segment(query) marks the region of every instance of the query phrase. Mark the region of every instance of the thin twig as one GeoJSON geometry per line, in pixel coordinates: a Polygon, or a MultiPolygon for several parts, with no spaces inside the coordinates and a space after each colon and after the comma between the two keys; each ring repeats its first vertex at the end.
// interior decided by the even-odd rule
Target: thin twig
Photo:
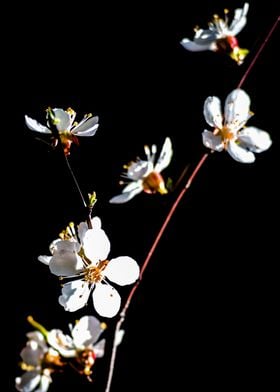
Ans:
{"type": "Polygon", "coordinates": [[[240,81],[237,87],[237,88],[241,88],[241,87],[245,81],[249,74],[251,70],[255,64],[258,58],[266,45],[277,26],[278,23],[280,19],[280,16],[278,16],[275,22],[271,28],[263,42],[254,57],[240,81]]]}
{"type": "Polygon", "coordinates": [[[125,319],[127,310],[135,293],[137,288],[142,280],[143,274],[164,232],[176,209],[187,190],[189,189],[193,181],[197,174],[209,155],[208,153],[205,153],[200,160],[196,166],[186,184],[181,191],[177,197],[166,217],[152,245],[142,266],[140,272],[139,280],[135,284],[130,292],[125,304],[120,314],[120,318],[116,325],[115,331],[112,351],[110,363],[107,383],[106,387],[105,392],[109,392],[110,390],[113,374],[114,369],[117,350],[118,335],[121,329],[121,327],[125,319]]]}

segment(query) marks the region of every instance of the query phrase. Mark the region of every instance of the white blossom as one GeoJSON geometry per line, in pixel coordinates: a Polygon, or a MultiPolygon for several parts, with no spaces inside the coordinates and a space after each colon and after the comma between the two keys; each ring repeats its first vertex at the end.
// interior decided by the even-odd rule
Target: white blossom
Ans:
{"type": "Polygon", "coordinates": [[[204,145],[214,151],[221,151],[225,149],[236,161],[244,163],[251,163],[255,161],[255,157],[254,153],[259,153],[265,151],[271,146],[272,142],[268,133],[255,127],[244,127],[248,120],[253,115],[250,111],[250,99],[246,92],[240,89],[235,89],[227,96],[224,109],[224,116],[221,110],[221,100],[217,97],[211,96],[206,99],[204,105],[204,116],[207,123],[214,128],[213,132],[205,130],[202,135],[204,145]]]}
{"type": "Polygon", "coordinates": [[[78,227],[78,235],[76,235],[73,226],[64,232],[65,237],[52,243],[50,249],[53,256],[40,256],[39,260],[49,265],[50,271],[64,280],[69,279],[71,280],[63,285],[62,290],[62,294],[59,298],[59,303],[68,311],[72,312],[84,307],[87,303],[91,294],[95,309],[101,316],[108,317],[112,317],[116,315],[119,310],[121,303],[121,299],[119,294],[115,288],[108,282],[108,280],[122,286],[134,283],[139,278],[139,267],[135,260],[128,256],[122,256],[108,260],[108,255],[110,251],[110,242],[105,232],[101,228],[101,222],[98,217],[94,217],[91,221],[92,228],[88,228],[86,223],[82,222],[78,227]]]}
{"type": "Polygon", "coordinates": [[[208,50],[217,52],[218,51],[224,51],[229,53],[230,57],[240,65],[244,60],[249,51],[246,49],[240,49],[236,36],[245,27],[247,20],[247,13],[250,5],[246,2],[242,8],[235,9],[233,20],[229,23],[228,15],[228,10],[225,10],[225,18],[223,19],[215,14],[212,21],[209,25],[208,29],[195,28],[195,35],[193,41],[185,37],[181,42],[181,43],[185,49],[195,52],[208,50]]]}
{"type": "Polygon", "coordinates": [[[167,137],[164,142],[160,155],[156,163],[155,162],[156,154],[157,150],[156,145],[152,145],[151,150],[147,145],[144,148],[147,159],[145,160],[138,159],[132,162],[128,165],[124,167],[128,170],[122,175],[130,182],[125,186],[120,195],[115,196],[108,201],[111,203],[115,203],[117,204],[124,203],[130,200],[135,196],[143,191],[147,193],[155,193],[166,194],[167,192],[163,178],[160,173],[169,165],[173,154],[171,141],[169,137],[167,137]]]}
{"type": "MultiPolygon", "coordinates": [[[[76,113],[73,109],[69,108],[66,110],[59,108],[52,109],[47,109],[47,126],[41,124],[36,120],[33,119],[26,115],[25,116],[25,122],[27,126],[30,130],[45,134],[52,134],[51,126],[55,126],[60,138],[62,145],[64,149],[65,155],[69,155],[72,142],[78,144],[78,140],[77,136],[94,136],[99,126],[98,121],[99,120],[98,116],[92,116],[92,114],[86,114],[82,120],[79,123],[75,121],[76,113]]],[[[58,143],[54,135],[53,135],[55,144],[58,143]]]]}
{"type": "Polygon", "coordinates": [[[58,364],[60,365],[58,352],[48,346],[43,335],[38,331],[27,334],[29,339],[26,345],[22,350],[20,354],[22,359],[22,363],[21,366],[23,370],[26,370],[21,377],[16,377],[15,384],[16,389],[21,392],[47,392],[49,385],[52,381],[51,374],[53,371],[53,366],[58,364]]]}

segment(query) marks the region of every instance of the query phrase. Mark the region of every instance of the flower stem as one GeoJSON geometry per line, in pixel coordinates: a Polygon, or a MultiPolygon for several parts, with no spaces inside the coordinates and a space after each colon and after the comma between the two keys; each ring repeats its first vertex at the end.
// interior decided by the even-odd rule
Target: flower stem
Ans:
{"type": "Polygon", "coordinates": [[[29,315],[27,318],[27,321],[35,328],[40,331],[45,338],[47,338],[48,332],[41,324],[34,320],[32,316],[29,315]]]}
{"type": "Polygon", "coordinates": [[[237,87],[237,88],[241,88],[258,58],[266,45],[274,31],[275,30],[280,19],[280,16],[278,16],[275,22],[269,31],[266,37],[255,55],[253,59],[249,65],[248,68],[241,79],[237,87]]]}
{"type": "MultiPolygon", "coordinates": [[[[209,155],[207,152],[201,158],[186,183],[177,197],[166,217],[153,243],[141,268],[139,279],[133,286],[123,307],[120,313],[119,319],[116,324],[110,362],[109,366],[109,370],[105,392],[110,392],[116,358],[118,343],[118,335],[125,320],[126,314],[132,299],[143,277],[143,274],[165,230],[175,211],[186,192],[191,186],[193,181],[209,155]]],[[[276,28],[280,18],[279,15],[263,42],[248,67],[236,88],[241,88],[248,76],[272,34],[276,28]]],[[[178,183],[181,181],[185,174],[185,170],[180,177],[178,183]]]]}
{"type": "Polygon", "coordinates": [[[165,230],[175,211],[187,190],[189,189],[193,181],[196,176],[209,155],[208,153],[205,153],[200,160],[193,171],[187,182],[177,197],[166,217],[153,243],[141,268],[140,273],[139,279],[134,285],[131,290],[125,303],[120,313],[120,317],[117,323],[115,328],[114,339],[111,357],[107,382],[105,392],[109,392],[110,390],[113,374],[114,369],[117,350],[117,338],[120,331],[122,325],[125,319],[127,310],[135,293],[137,288],[142,280],[144,271],[147,267],[150,260],[165,230]]]}

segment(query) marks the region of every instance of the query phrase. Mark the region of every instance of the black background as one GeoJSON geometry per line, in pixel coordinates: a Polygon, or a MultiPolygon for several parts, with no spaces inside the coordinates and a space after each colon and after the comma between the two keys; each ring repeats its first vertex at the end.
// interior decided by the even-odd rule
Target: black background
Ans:
{"type": "MultiPolygon", "coordinates": [[[[166,196],[141,194],[126,204],[110,205],[107,200],[121,191],[118,183],[123,165],[138,156],[144,157],[143,144],[161,146],[166,136],[171,136],[175,156],[170,165],[162,174],[176,182],[187,164],[190,174],[205,150],[201,141],[201,132],[207,127],[202,112],[205,97],[216,94],[223,100],[237,85],[279,14],[274,1],[250,3],[247,25],[238,36],[240,46],[251,50],[242,66],[237,66],[230,58],[210,52],[190,53],[179,44],[182,37],[192,38],[195,24],[205,29],[214,12],[222,15],[224,7],[231,9],[244,6],[242,1],[217,1],[173,2],[146,4],[142,2],[89,4],[81,2],[74,5],[40,4],[17,8],[16,34],[10,38],[6,56],[11,84],[9,103],[13,110],[7,136],[10,156],[8,175],[13,179],[11,230],[7,230],[11,241],[6,265],[14,300],[10,343],[9,390],[14,390],[14,377],[22,373],[18,365],[20,351],[26,342],[25,333],[32,329],[25,319],[30,314],[48,329],[59,328],[68,333],[68,324],[88,313],[96,315],[90,302],[87,308],[69,314],[58,304],[59,282],[37,258],[39,254],[48,254],[48,245],[71,220],[77,223],[85,219],[85,212],[62,157],[36,138],[37,134],[27,129],[24,123],[24,113],[44,123],[46,107],[74,108],[80,119],[88,111],[100,117],[100,127],[93,138],[80,138],[80,147],[73,146],[69,160],[84,193],[96,191],[98,200],[93,214],[102,217],[103,227],[112,242],[110,256],[129,255],[142,264],[165,217],[183,184],[166,196]]],[[[276,300],[278,247],[279,201],[277,194],[279,179],[279,98],[279,31],[275,31],[243,85],[252,100],[251,109],[255,114],[249,123],[269,132],[274,142],[270,150],[258,155],[255,164],[248,165],[236,163],[226,153],[212,154],[199,173],[190,190],[179,205],[152,258],[127,314],[125,339],[119,348],[111,392],[153,390],[226,390],[261,386],[267,391],[277,370],[274,361],[276,335],[275,327],[278,304],[276,300]]],[[[113,328],[117,318],[108,320],[106,356],[96,362],[93,385],[74,373],[54,375],[49,391],[69,390],[104,391],[108,369],[113,328]]],[[[118,289],[124,301],[130,287],[118,289]]]]}

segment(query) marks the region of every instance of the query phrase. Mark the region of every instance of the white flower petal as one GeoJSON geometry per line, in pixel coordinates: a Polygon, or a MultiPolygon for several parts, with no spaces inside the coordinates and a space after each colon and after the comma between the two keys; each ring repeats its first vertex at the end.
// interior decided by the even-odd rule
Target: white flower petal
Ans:
{"type": "Polygon", "coordinates": [[[238,135],[238,141],[241,142],[241,146],[243,146],[256,153],[258,153],[262,152],[266,150],[271,146],[272,142],[270,135],[266,132],[257,128],[253,127],[247,127],[240,131],[238,135]]]}
{"type": "Polygon", "coordinates": [[[38,388],[33,392],[46,392],[48,390],[49,386],[49,385],[52,381],[51,377],[48,375],[44,375],[44,373],[41,377],[40,383],[38,388]]]}
{"type": "Polygon", "coordinates": [[[127,171],[127,177],[132,180],[136,181],[142,179],[142,178],[147,176],[153,169],[153,163],[150,161],[137,160],[139,161],[132,163],[129,167],[127,171]]]}
{"type": "Polygon", "coordinates": [[[45,342],[45,339],[42,333],[38,331],[31,331],[33,332],[29,332],[25,335],[27,336],[29,340],[33,340],[38,343],[41,347],[43,347],[47,348],[47,346],[45,342]]]}
{"type": "Polygon", "coordinates": [[[28,128],[31,130],[38,132],[47,134],[51,134],[52,133],[50,129],[45,126],[44,126],[37,121],[31,118],[26,115],[25,116],[25,122],[28,128]]]}
{"type": "Polygon", "coordinates": [[[76,253],[77,249],[77,243],[65,240],[66,241],[61,241],[57,243],[57,247],[52,258],[49,263],[50,272],[58,276],[71,276],[76,274],[80,272],[84,269],[84,265],[82,260],[80,256],[76,253]]]}
{"type": "Polygon", "coordinates": [[[129,191],[124,192],[125,189],[124,189],[122,194],[115,196],[109,200],[110,203],[115,204],[121,204],[126,202],[130,200],[135,196],[143,191],[142,181],[141,183],[137,182],[139,183],[134,182],[135,186],[132,190],[132,186],[129,183],[131,190],[129,191]]]}
{"type": "Polygon", "coordinates": [[[173,154],[172,145],[171,141],[169,137],[167,137],[164,142],[162,149],[156,164],[154,168],[155,171],[159,173],[163,170],[169,165],[173,154]]]}
{"type": "Polygon", "coordinates": [[[46,265],[49,265],[50,261],[52,257],[53,256],[42,255],[41,254],[38,258],[39,261],[46,265]]]}
{"type": "Polygon", "coordinates": [[[243,9],[236,9],[235,12],[234,17],[228,29],[228,30],[232,36],[236,36],[244,27],[246,24],[247,20],[246,16],[249,8],[249,4],[247,3],[245,3],[243,9]]]}
{"type": "Polygon", "coordinates": [[[96,317],[92,316],[84,316],[78,321],[72,331],[72,335],[75,346],[80,349],[83,349],[91,345],[96,342],[101,334],[104,330],[101,323],[96,317]]]}
{"type": "Polygon", "coordinates": [[[53,348],[64,357],[68,358],[75,357],[76,355],[76,350],[74,345],[73,340],[69,335],[65,335],[62,331],[57,329],[54,329],[49,332],[47,336],[47,340],[50,346],[53,348]]]}
{"type": "Polygon", "coordinates": [[[241,147],[233,141],[230,141],[227,146],[227,151],[231,156],[233,159],[239,162],[244,163],[252,163],[255,161],[255,157],[253,153],[241,147]]]}
{"type": "Polygon", "coordinates": [[[225,125],[233,131],[237,131],[242,128],[247,121],[250,117],[250,98],[244,90],[239,89],[235,89],[227,96],[225,104],[225,125]]]}
{"type": "Polygon", "coordinates": [[[44,351],[40,345],[35,341],[29,341],[26,346],[22,349],[20,355],[24,363],[35,367],[39,365],[44,355],[44,351]]]}
{"type": "Polygon", "coordinates": [[[215,96],[210,96],[205,100],[204,105],[203,112],[206,122],[211,126],[220,129],[222,128],[222,120],[223,120],[221,108],[221,102],[219,98],[215,96]]]}
{"type": "Polygon", "coordinates": [[[94,345],[93,349],[95,354],[97,358],[103,357],[104,356],[105,346],[105,339],[103,339],[98,342],[98,343],[94,345]]]}
{"type": "MultiPolygon", "coordinates": [[[[83,241],[86,233],[89,229],[88,223],[86,222],[81,222],[78,226],[78,234],[82,245],[83,245],[83,241]]],[[[93,229],[98,230],[96,229],[101,229],[101,220],[100,218],[95,216],[95,217],[91,219],[91,224],[93,229]]]]}
{"type": "Polygon", "coordinates": [[[75,127],[70,131],[75,135],[82,136],[94,136],[99,126],[98,121],[99,120],[98,116],[94,116],[96,117],[91,117],[81,122],[75,127]]]}
{"type": "Polygon", "coordinates": [[[122,286],[134,283],[139,277],[140,270],[138,265],[136,261],[130,257],[126,256],[121,256],[110,260],[104,272],[105,276],[113,282],[118,284],[122,286]]]}
{"type": "Polygon", "coordinates": [[[92,294],[93,302],[96,312],[102,316],[102,317],[106,317],[110,318],[115,316],[118,312],[120,308],[121,302],[121,298],[117,291],[113,287],[109,285],[100,283],[96,285],[96,287],[92,294]]]}
{"type": "Polygon", "coordinates": [[[201,43],[197,43],[186,38],[185,37],[182,41],[181,39],[181,45],[186,49],[193,52],[198,52],[202,51],[211,50],[212,46],[212,41],[210,42],[201,43]]]}
{"type": "Polygon", "coordinates": [[[41,377],[38,371],[28,371],[30,372],[25,372],[21,377],[17,377],[15,380],[16,384],[16,389],[21,392],[32,392],[36,387],[39,384],[41,377]]]}
{"type": "Polygon", "coordinates": [[[204,130],[204,131],[202,134],[203,143],[206,147],[211,149],[212,150],[220,152],[221,151],[224,149],[224,145],[220,136],[212,134],[214,133],[207,130],[204,130]]]}
{"type": "Polygon", "coordinates": [[[83,246],[85,254],[90,260],[94,266],[96,264],[101,260],[105,260],[110,252],[110,242],[104,230],[97,228],[93,227],[92,229],[87,230],[84,236],[83,241],[83,246]]]}
{"type": "Polygon", "coordinates": [[[72,126],[72,121],[73,121],[70,114],[62,109],[58,108],[54,108],[56,109],[53,109],[54,115],[57,122],[55,125],[58,131],[61,132],[68,130],[70,130],[71,124],[72,126]]]}
{"type": "Polygon", "coordinates": [[[123,339],[125,332],[122,328],[120,331],[119,329],[115,335],[114,341],[114,345],[118,346],[119,345],[120,345],[123,339]]]}
{"type": "Polygon", "coordinates": [[[81,280],[74,280],[76,281],[69,282],[63,285],[62,294],[59,298],[59,302],[64,308],[67,311],[73,312],[85,306],[88,300],[90,293],[90,289],[87,283],[81,280]]]}

